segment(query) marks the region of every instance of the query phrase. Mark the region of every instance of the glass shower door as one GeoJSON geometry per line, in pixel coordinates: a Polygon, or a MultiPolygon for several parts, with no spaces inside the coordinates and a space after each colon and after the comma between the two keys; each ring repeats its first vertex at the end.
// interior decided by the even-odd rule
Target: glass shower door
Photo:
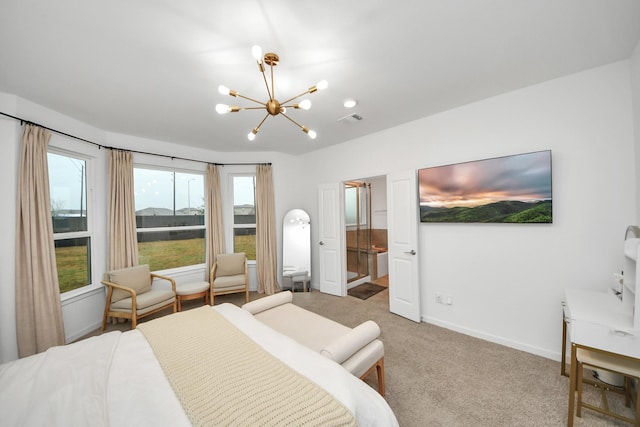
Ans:
{"type": "Polygon", "coordinates": [[[370,217],[370,186],[364,182],[345,182],[345,214],[346,236],[347,272],[347,282],[352,282],[369,276],[369,254],[371,250],[370,217]]]}

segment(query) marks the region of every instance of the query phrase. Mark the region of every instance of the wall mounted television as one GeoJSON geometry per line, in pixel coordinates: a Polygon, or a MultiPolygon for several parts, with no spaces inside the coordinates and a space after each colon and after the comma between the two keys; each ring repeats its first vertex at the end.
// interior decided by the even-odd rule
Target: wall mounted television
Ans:
{"type": "Polygon", "coordinates": [[[547,150],[434,167],[418,169],[419,188],[420,222],[427,223],[552,223],[552,182],[551,151],[547,150]]]}

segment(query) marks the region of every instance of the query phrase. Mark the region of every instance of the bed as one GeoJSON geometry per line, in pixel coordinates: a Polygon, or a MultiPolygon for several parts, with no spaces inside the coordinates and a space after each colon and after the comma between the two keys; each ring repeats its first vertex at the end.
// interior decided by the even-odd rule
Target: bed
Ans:
{"type": "MultiPolygon", "coordinates": [[[[56,347],[37,355],[0,365],[0,415],[3,425],[94,426],[113,426],[268,425],[300,425],[298,420],[273,417],[287,410],[296,415],[302,407],[319,407],[322,412],[331,405],[345,409],[354,422],[361,426],[398,426],[396,417],[384,399],[372,388],[351,374],[341,366],[270,328],[253,317],[250,313],[231,304],[223,304],[213,307],[206,306],[146,322],[133,331],[112,332],[65,346],[56,347]],[[203,373],[201,382],[198,364],[210,359],[213,349],[244,355],[247,351],[235,347],[244,339],[260,347],[255,353],[263,359],[273,359],[278,368],[292,371],[291,377],[302,382],[307,389],[316,388],[324,397],[276,389],[267,392],[245,389],[238,396],[251,402],[269,401],[268,405],[279,405],[272,411],[252,413],[252,406],[238,400],[234,394],[221,388],[225,380],[207,381],[203,373]],[[193,398],[214,400],[218,410],[228,412],[216,421],[195,414],[183,396],[189,392],[193,398]],[[153,335],[146,328],[155,326],[162,340],[175,339],[181,344],[167,346],[184,364],[167,370],[165,357],[154,342],[153,335]],[[214,316],[232,324],[239,335],[232,338],[198,318],[189,316],[214,316]],[[204,346],[207,354],[197,355],[175,335],[171,335],[172,328],[204,346]],[[186,388],[178,382],[194,370],[197,376],[187,382],[192,385],[186,388]],[[179,323],[180,319],[191,319],[193,325],[208,325],[195,328],[179,323]],[[209,387],[206,392],[196,387],[209,387]]],[[[275,375],[276,369],[261,369],[262,363],[252,363],[253,368],[239,367],[250,376],[261,376],[265,370],[275,375]]],[[[312,412],[309,425],[350,424],[329,422],[312,412]]],[[[224,365],[223,370],[231,372],[236,372],[224,365]]]]}

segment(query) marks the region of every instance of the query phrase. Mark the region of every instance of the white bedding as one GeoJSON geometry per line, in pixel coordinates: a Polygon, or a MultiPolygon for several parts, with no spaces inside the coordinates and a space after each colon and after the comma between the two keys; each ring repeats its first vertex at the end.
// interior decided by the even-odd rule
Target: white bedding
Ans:
{"type": "MultiPolygon", "coordinates": [[[[87,425],[136,426],[190,426],[189,421],[144,336],[137,330],[122,333],[114,332],[67,346],[54,348],[44,353],[0,366],[0,417],[3,425],[46,425],[83,426],[87,425]],[[53,363],[55,373],[50,371],[49,363],[53,363]],[[100,394],[106,390],[106,400],[100,394]]],[[[355,416],[360,426],[398,426],[397,420],[386,402],[376,391],[334,362],[284,336],[256,320],[251,314],[231,304],[223,304],[213,307],[267,351],[326,390],[345,405],[355,416]]]]}
{"type": "Polygon", "coordinates": [[[67,346],[54,347],[43,353],[5,364],[0,365],[0,423],[4,426],[108,426],[108,411],[104,397],[107,385],[112,357],[122,334],[118,332],[112,332],[67,346]]]}

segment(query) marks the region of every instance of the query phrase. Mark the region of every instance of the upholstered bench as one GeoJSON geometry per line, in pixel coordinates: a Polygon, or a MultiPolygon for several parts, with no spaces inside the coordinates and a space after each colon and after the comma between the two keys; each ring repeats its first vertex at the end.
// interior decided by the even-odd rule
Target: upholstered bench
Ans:
{"type": "Polygon", "coordinates": [[[353,329],[292,304],[292,294],[289,290],[253,301],[242,306],[246,310],[253,314],[255,318],[277,331],[295,340],[301,344],[337,362],[354,375],[363,379],[375,369],[377,373],[379,393],[384,396],[385,391],[384,374],[384,344],[379,340],[380,330],[377,324],[370,320],[358,325],[353,329]]]}

